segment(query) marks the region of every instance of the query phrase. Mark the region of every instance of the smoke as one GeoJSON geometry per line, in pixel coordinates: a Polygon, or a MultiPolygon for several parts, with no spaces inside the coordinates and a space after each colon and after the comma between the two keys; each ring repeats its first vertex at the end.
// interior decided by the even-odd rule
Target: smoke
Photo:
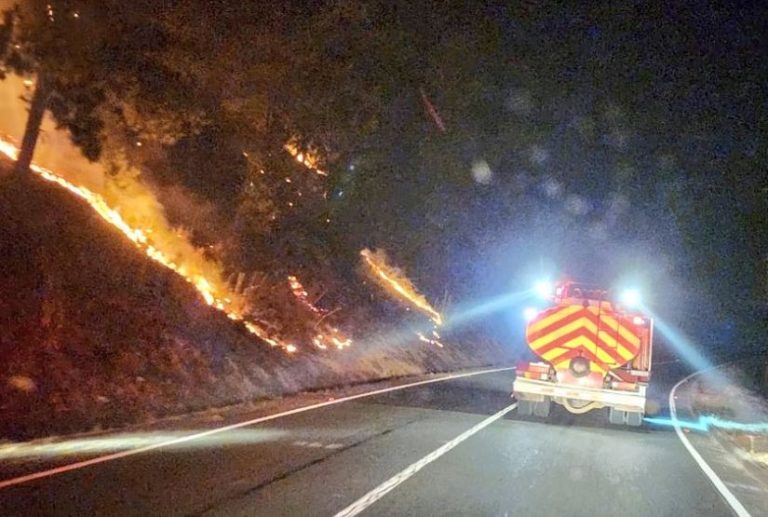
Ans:
{"type": "MultiPolygon", "coordinates": [[[[89,162],[71,142],[66,131],[57,129],[53,120],[47,116],[43,123],[41,137],[35,150],[34,163],[54,172],[56,176],[98,197],[88,200],[93,206],[103,202],[105,206],[99,213],[111,223],[117,226],[151,257],[176,271],[198,287],[208,303],[220,300],[225,301],[227,313],[243,314],[246,310],[246,301],[231,289],[227,282],[223,266],[202,249],[196,247],[189,241],[187,233],[169,223],[163,206],[150,186],[142,180],[140,172],[124,164],[115,171],[113,165],[100,162],[89,162]],[[128,233],[121,227],[123,223],[132,230],[128,233]]],[[[21,78],[10,76],[0,84],[0,135],[10,135],[10,140],[18,144],[23,133],[27,115],[24,98],[28,93],[28,87],[21,78]]]]}

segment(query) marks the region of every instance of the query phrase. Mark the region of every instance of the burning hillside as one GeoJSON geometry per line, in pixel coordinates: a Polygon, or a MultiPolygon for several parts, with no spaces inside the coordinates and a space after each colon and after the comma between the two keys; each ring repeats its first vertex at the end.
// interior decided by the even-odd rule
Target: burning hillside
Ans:
{"type": "MultiPolygon", "coordinates": [[[[130,225],[119,211],[111,207],[102,196],[84,187],[76,185],[48,169],[32,164],[32,171],[45,180],[57,184],[86,202],[107,222],[116,228],[150,258],[178,274],[195,287],[207,304],[223,312],[232,320],[243,321],[249,331],[272,346],[279,347],[290,353],[297,351],[296,345],[283,342],[277,337],[271,335],[257,323],[247,320],[244,315],[247,302],[238,292],[232,290],[224,281],[220,266],[207,260],[189,246],[183,237],[176,235],[177,238],[154,239],[158,224],[148,228],[137,228],[130,225]]],[[[7,140],[0,139],[0,152],[12,159],[16,159],[18,152],[17,148],[7,140]]],[[[159,228],[169,233],[165,227],[159,228]]]]}
{"type": "MultiPolygon", "coordinates": [[[[0,278],[0,393],[2,420],[0,436],[19,437],[88,429],[95,425],[115,426],[122,423],[310,389],[374,379],[490,363],[494,354],[486,347],[466,355],[455,349],[448,352],[412,343],[393,345],[374,337],[347,350],[349,340],[333,328],[310,344],[321,353],[288,355],[258,342],[244,327],[207,302],[197,287],[159,262],[148,259],[146,249],[129,241],[117,226],[104,224],[104,216],[96,217],[91,207],[61,186],[32,177],[24,179],[10,177],[10,162],[0,162],[0,254],[3,258],[3,274],[0,278]],[[323,347],[330,350],[345,349],[343,354],[323,352],[323,347]]],[[[298,278],[285,280],[287,296],[308,304],[313,303],[298,278]]]]}

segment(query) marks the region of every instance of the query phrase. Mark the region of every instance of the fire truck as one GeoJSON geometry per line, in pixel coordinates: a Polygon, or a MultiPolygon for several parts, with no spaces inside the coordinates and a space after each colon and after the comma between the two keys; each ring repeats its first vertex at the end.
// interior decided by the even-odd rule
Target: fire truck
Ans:
{"type": "Polygon", "coordinates": [[[582,414],[595,409],[609,407],[609,420],[611,424],[641,426],[645,410],[646,392],[651,372],[653,332],[653,321],[637,309],[639,298],[636,291],[627,291],[618,299],[613,299],[607,290],[566,280],[550,289],[540,288],[547,296],[550,306],[542,310],[527,310],[526,338],[529,348],[540,361],[518,363],[512,394],[518,401],[517,411],[519,415],[548,417],[552,403],[560,404],[571,413],[582,414]]]}

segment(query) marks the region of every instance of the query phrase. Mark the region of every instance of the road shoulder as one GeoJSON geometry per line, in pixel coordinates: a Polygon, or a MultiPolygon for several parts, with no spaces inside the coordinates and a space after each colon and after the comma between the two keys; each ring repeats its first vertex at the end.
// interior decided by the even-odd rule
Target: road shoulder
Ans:
{"type": "MultiPolygon", "coordinates": [[[[724,442],[718,430],[699,432],[680,426],[676,430],[684,445],[688,443],[694,450],[691,454],[732,508],[737,515],[768,515],[768,485],[762,476],[757,476],[753,466],[724,442]]],[[[680,422],[700,422],[701,411],[696,409],[696,380],[692,377],[678,384],[670,395],[670,406],[674,405],[676,409],[672,416],[680,422]]]]}

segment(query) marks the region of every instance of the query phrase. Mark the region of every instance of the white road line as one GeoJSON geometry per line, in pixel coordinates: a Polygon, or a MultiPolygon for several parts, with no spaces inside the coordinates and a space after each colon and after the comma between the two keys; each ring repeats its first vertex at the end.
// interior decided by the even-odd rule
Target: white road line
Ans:
{"type": "Polygon", "coordinates": [[[701,370],[685,377],[674,386],[670,392],[669,397],[670,416],[677,435],[685,447],[701,469],[707,476],[738,517],[750,517],[750,514],[724,483],[693,446],[683,432],[677,418],[677,410],[675,400],[675,393],[678,387],[679,387],[693,377],[708,370],[701,370]]]}
{"type": "Polygon", "coordinates": [[[411,465],[381,484],[347,507],[336,514],[335,517],[351,517],[357,515],[373,504],[423,468],[478,432],[505,415],[517,407],[517,401],[479,423],[411,465]]]}
{"type": "Polygon", "coordinates": [[[515,366],[477,371],[459,374],[451,374],[431,379],[385,388],[301,407],[286,411],[196,433],[134,449],[130,449],[77,462],[50,469],[0,481],[0,489],[2,489],[78,469],[139,454],[153,450],[190,441],[228,431],[316,409],[354,400],[428,384],[479,375],[514,370],[515,366]]]}

